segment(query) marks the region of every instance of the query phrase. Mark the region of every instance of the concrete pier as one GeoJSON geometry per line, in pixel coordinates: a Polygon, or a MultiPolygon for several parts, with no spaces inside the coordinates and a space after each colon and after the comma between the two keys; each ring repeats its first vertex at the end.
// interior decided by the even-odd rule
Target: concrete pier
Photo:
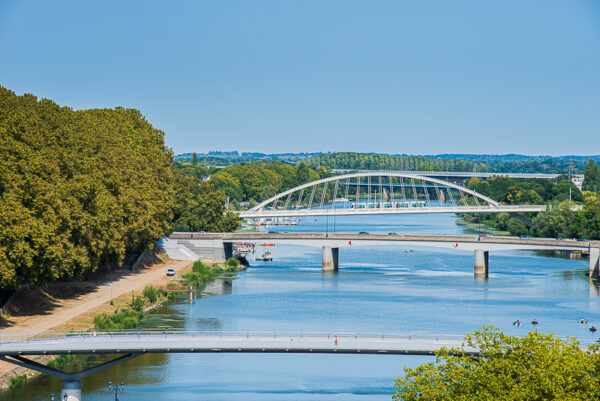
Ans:
{"type": "Polygon", "coordinates": [[[62,383],[62,388],[59,400],[64,400],[64,395],[68,396],[66,398],[67,401],[82,401],[82,384],[80,380],[64,380],[62,383]]]}
{"type": "Polygon", "coordinates": [[[223,252],[225,260],[229,259],[229,258],[233,257],[233,243],[229,242],[223,242],[223,252]]]}
{"type": "Polygon", "coordinates": [[[322,261],[322,271],[333,271],[338,270],[339,248],[333,248],[329,246],[323,246],[322,261]]]}
{"type": "Polygon", "coordinates": [[[600,258],[600,248],[590,248],[589,265],[589,277],[599,277],[600,275],[600,264],[599,266],[600,258]]]}
{"type": "Polygon", "coordinates": [[[474,273],[475,277],[488,277],[489,271],[489,251],[475,250],[475,254],[474,273]]]}

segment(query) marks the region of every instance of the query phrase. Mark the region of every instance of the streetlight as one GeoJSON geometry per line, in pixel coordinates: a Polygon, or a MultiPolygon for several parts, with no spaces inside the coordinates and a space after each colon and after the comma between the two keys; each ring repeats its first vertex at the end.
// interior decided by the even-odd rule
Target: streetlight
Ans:
{"type": "Polygon", "coordinates": [[[117,384],[113,386],[113,385],[112,381],[109,381],[108,384],[109,388],[109,392],[114,392],[115,396],[115,401],[118,401],[118,393],[123,393],[125,388],[125,384],[123,380],[120,385],[117,384]]]}

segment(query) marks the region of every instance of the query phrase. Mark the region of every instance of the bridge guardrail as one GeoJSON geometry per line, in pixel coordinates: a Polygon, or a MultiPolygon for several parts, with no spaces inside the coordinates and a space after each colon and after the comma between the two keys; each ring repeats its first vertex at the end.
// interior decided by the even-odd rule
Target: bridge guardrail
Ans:
{"type": "Polygon", "coordinates": [[[335,332],[291,331],[214,331],[192,330],[129,330],[101,331],[88,330],[76,332],[47,332],[34,334],[28,333],[8,333],[0,334],[0,344],[15,343],[27,343],[35,341],[61,339],[72,337],[88,338],[93,337],[153,336],[178,336],[207,337],[244,337],[248,338],[255,337],[270,337],[274,338],[295,336],[300,337],[323,337],[334,338],[335,336],[368,339],[378,338],[383,339],[432,339],[437,338],[450,339],[464,339],[464,335],[458,334],[426,332],[384,333],[335,332]]]}
{"type": "MultiPolygon", "coordinates": [[[[49,340],[63,340],[70,337],[78,337],[82,343],[87,339],[103,339],[116,337],[121,339],[125,337],[139,338],[140,336],[167,338],[175,336],[190,337],[197,339],[204,337],[212,339],[217,336],[221,338],[226,337],[234,339],[245,338],[273,338],[273,339],[294,337],[307,338],[325,338],[332,339],[336,337],[340,339],[349,338],[360,340],[419,341],[438,341],[450,340],[461,341],[465,340],[466,334],[440,333],[423,331],[400,333],[337,332],[293,331],[215,331],[193,330],[132,330],[100,331],[89,330],[76,332],[48,332],[36,334],[24,333],[12,333],[0,334],[0,349],[2,344],[12,344],[42,342],[49,340]]],[[[592,338],[576,338],[580,345],[585,347],[600,342],[600,339],[592,338]]],[[[574,337],[559,337],[564,342],[574,337]]]]}

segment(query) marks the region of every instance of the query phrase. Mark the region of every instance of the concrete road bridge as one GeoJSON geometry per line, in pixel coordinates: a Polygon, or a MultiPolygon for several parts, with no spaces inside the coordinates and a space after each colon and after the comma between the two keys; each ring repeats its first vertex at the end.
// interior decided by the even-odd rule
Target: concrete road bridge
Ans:
{"type": "Polygon", "coordinates": [[[330,177],[304,184],[283,192],[264,201],[249,210],[240,212],[240,217],[251,219],[316,216],[322,216],[424,213],[522,213],[546,211],[547,205],[503,205],[490,198],[460,185],[430,177],[396,172],[365,172],[330,177]]]}
{"type": "Polygon", "coordinates": [[[487,277],[489,273],[489,251],[525,250],[580,251],[589,253],[589,277],[597,277],[600,273],[599,261],[600,241],[585,241],[542,238],[524,238],[503,236],[455,235],[415,234],[321,233],[300,232],[278,233],[257,232],[253,233],[202,233],[174,232],[169,239],[174,248],[190,255],[189,260],[201,259],[212,254],[214,260],[222,260],[233,256],[233,243],[265,243],[301,245],[319,247],[323,249],[322,266],[323,270],[337,270],[339,265],[339,248],[373,245],[398,245],[436,247],[475,252],[474,275],[480,277],[487,277]]]}
{"type": "MultiPolygon", "coordinates": [[[[464,345],[464,337],[459,335],[440,335],[428,333],[398,334],[312,333],[207,332],[171,331],[148,331],[105,333],[87,332],[77,333],[44,333],[31,338],[26,334],[1,335],[0,340],[0,359],[7,362],[53,376],[63,380],[60,400],[66,394],[68,401],[80,401],[82,396],[82,384],[80,379],[145,353],[220,353],[349,354],[405,355],[433,355],[442,348],[454,349],[456,353],[464,353],[468,355],[478,355],[479,349],[464,345]],[[68,373],[37,363],[27,357],[35,355],[63,355],[66,354],[121,354],[120,357],[76,373],[68,373]]],[[[593,339],[579,341],[583,349],[593,343],[593,339]]]]}

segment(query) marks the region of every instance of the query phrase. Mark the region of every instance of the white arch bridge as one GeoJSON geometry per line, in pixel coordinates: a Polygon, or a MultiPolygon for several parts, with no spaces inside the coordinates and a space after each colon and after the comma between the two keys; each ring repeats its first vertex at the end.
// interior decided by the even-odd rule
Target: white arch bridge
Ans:
{"type": "Polygon", "coordinates": [[[398,172],[364,172],[330,177],[304,184],[283,192],[264,201],[249,210],[240,212],[240,218],[268,218],[336,215],[359,215],[413,213],[494,213],[507,212],[511,213],[538,212],[546,210],[546,205],[503,205],[486,196],[459,185],[429,177],[398,172]]]}

